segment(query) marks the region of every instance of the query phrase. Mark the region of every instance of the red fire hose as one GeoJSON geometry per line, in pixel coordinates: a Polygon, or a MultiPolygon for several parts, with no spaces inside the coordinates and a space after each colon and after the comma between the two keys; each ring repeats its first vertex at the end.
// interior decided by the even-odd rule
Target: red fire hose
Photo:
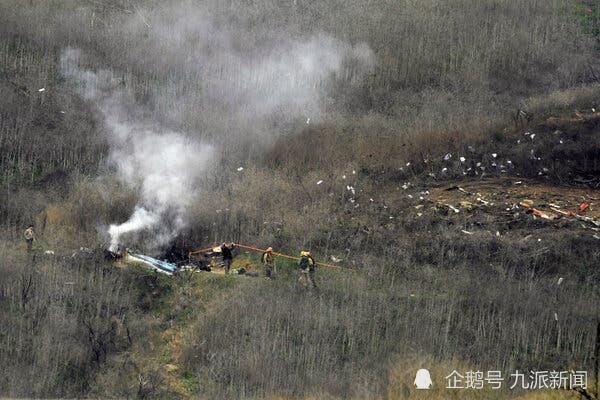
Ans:
{"type": "MultiPolygon", "coordinates": [[[[235,246],[242,248],[259,252],[264,253],[267,249],[261,249],[257,247],[235,243],[235,246]]],[[[320,266],[324,266],[330,268],[338,269],[342,270],[355,271],[355,270],[331,264],[320,262],[315,262],[320,266]]],[[[212,250],[216,247],[219,247],[219,245],[215,245],[207,248],[193,251],[189,252],[189,256],[196,254],[207,252],[212,250]]],[[[301,258],[281,253],[275,252],[273,250],[273,255],[284,258],[292,259],[297,261],[301,258]]]]}

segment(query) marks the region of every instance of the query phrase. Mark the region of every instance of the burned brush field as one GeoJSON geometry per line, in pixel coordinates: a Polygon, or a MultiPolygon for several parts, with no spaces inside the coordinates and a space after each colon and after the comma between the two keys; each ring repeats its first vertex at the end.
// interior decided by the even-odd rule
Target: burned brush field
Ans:
{"type": "Polygon", "coordinates": [[[598,2],[557,0],[371,1],[190,1],[182,0],[38,1],[0,0],[0,398],[270,399],[599,399],[600,321],[600,22],[598,2]],[[462,375],[465,388],[453,387],[462,375]]]}

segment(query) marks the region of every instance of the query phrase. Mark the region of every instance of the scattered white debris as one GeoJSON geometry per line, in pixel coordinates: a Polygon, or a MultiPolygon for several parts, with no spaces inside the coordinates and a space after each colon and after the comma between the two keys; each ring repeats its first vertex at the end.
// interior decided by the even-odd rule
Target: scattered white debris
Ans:
{"type": "Polygon", "coordinates": [[[558,321],[558,316],[556,312],[554,314],[555,321],[558,321]]]}
{"type": "Polygon", "coordinates": [[[451,153],[447,153],[444,157],[444,160],[447,161],[451,159],[452,158],[452,154],[451,153]]]}
{"type": "Polygon", "coordinates": [[[65,114],[65,111],[61,110],[60,112],[61,114],[65,114]]]}
{"type": "Polygon", "coordinates": [[[406,164],[407,167],[411,165],[410,161],[409,163],[408,161],[406,164]]]}
{"type": "Polygon", "coordinates": [[[522,181],[517,181],[512,184],[517,185],[523,184],[522,183],[522,181]]]}
{"type": "Polygon", "coordinates": [[[307,126],[310,122],[310,118],[307,118],[306,122],[307,126]]]}
{"type": "Polygon", "coordinates": [[[449,208],[456,213],[459,213],[460,211],[460,210],[451,205],[448,205],[449,208]]]}
{"type": "Polygon", "coordinates": [[[371,201],[369,202],[374,202],[374,199],[372,198],[368,199],[371,201]]]}
{"type": "Polygon", "coordinates": [[[411,199],[413,198],[413,196],[409,194],[407,197],[411,199]]]}
{"type": "Polygon", "coordinates": [[[334,257],[336,256],[331,255],[331,257],[330,255],[331,259],[334,263],[338,263],[344,260],[342,259],[334,257]]]}
{"type": "Polygon", "coordinates": [[[444,173],[449,169],[446,167],[444,167],[442,170],[443,174],[444,173]]]}
{"type": "Polygon", "coordinates": [[[538,238],[537,241],[540,242],[543,240],[540,238],[538,238]]]}
{"type": "Polygon", "coordinates": [[[352,174],[355,175],[356,173],[356,171],[354,170],[352,170],[352,174]]]}
{"type": "Polygon", "coordinates": [[[346,179],[346,175],[342,175],[342,179],[345,180],[346,179]]]}
{"type": "Polygon", "coordinates": [[[43,92],[47,89],[43,88],[38,89],[38,92],[43,92]]]}
{"type": "Polygon", "coordinates": [[[323,183],[323,180],[319,180],[316,184],[319,185],[323,183]]]}
{"type": "Polygon", "coordinates": [[[497,153],[493,153],[491,154],[493,158],[496,158],[497,157],[497,153]]]}
{"type": "Polygon", "coordinates": [[[512,161],[510,160],[505,161],[508,163],[506,164],[512,165],[512,161]]]}
{"type": "Polygon", "coordinates": [[[559,285],[563,282],[563,278],[561,277],[560,277],[557,283],[557,285],[559,285]]]}
{"type": "Polygon", "coordinates": [[[595,108],[591,108],[592,112],[596,112],[595,108]]]}
{"type": "Polygon", "coordinates": [[[350,203],[354,203],[355,201],[355,199],[351,198],[349,199],[350,203]]]}
{"type": "Polygon", "coordinates": [[[45,253],[43,254],[48,255],[55,255],[54,251],[50,250],[47,250],[43,252],[45,253]]]}
{"type": "Polygon", "coordinates": [[[420,217],[423,215],[420,211],[418,214],[417,212],[417,216],[420,217]]]}
{"type": "Polygon", "coordinates": [[[243,171],[244,168],[242,167],[238,167],[237,170],[239,172],[243,171]]]}
{"type": "Polygon", "coordinates": [[[481,165],[481,162],[477,162],[476,165],[478,167],[482,166],[481,165]]]}
{"type": "Polygon", "coordinates": [[[532,141],[536,135],[535,134],[531,134],[530,137],[532,141]]]}
{"type": "Polygon", "coordinates": [[[402,186],[403,189],[405,190],[409,188],[410,184],[411,183],[404,183],[402,186]]]}
{"type": "Polygon", "coordinates": [[[563,144],[564,143],[563,139],[560,139],[559,142],[559,144],[563,144]]]}
{"type": "Polygon", "coordinates": [[[460,158],[461,163],[464,163],[466,160],[466,158],[462,156],[460,158]]]}
{"type": "Polygon", "coordinates": [[[498,237],[502,236],[501,235],[499,231],[496,231],[495,235],[498,237]]]}
{"type": "Polygon", "coordinates": [[[349,185],[346,186],[348,187],[346,187],[348,191],[352,192],[353,196],[355,193],[355,188],[349,185]]]}
{"type": "Polygon", "coordinates": [[[473,235],[475,233],[471,232],[470,232],[466,230],[461,230],[461,232],[469,235],[473,235]]]}

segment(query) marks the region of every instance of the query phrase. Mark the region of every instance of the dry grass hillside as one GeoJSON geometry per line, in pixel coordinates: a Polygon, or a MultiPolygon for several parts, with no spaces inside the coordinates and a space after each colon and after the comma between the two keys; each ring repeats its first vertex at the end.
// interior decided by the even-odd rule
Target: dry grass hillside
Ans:
{"type": "MultiPolygon", "coordinates": [[[[382,1],[194,1],[182,0],[32,1],[0,0],[0,366],[0,397],[22,398],[375,399],[597,399],[600,350],[600,84],[598,80],[600,6],[597,1],[541,0],[382,1]],[[125,224],[150,198],[160,205],[160,222],[124,239],[123,246],[177,263],[186,261],[188,251],[228,241],[294,254],[309,248],[318,261],[341,264],[349,270],[317,267],[318,290],[301,289],[295,262],[277,258],[277,280],[186,270],[172,277],[105,258],[111,224],[125,224]],[[506,378],[516,371],[588,371],[586,390],[446,390],[445,377],[453,371],[501,371],[506,378]],[[429,369],[434,385],[431,391],[417,390],[413,382],[419,368],[429,369]],[[37,236],[29,253],[22,232],[32,223],[37,236]],[[167,137],[181,152],[163,157],[172,143],[158,140],[159,147],[145,139],[167,137]],[[78,53],[77,69],[65,68],[66,57],[78,53]],[[178,168],[161,175],[164,159],[178,168]],[[142,164],[127,164],[142,153],[142,164]]],[[[238,247],[233,267],[261,273],[259,254],[238,247]]]]}

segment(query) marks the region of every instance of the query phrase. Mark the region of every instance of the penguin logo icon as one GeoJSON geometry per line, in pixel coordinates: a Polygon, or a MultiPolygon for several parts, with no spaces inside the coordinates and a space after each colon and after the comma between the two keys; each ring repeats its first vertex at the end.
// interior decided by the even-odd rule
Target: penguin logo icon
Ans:
{"type": "Polygon", "coordinates": [[[419,389],[430,389],[430,388],[433,384],[431,380],[430,374],[428,370],[426,369],[421,369],[419,370],[418,370],[414,381],[414,385],[416,385],[418,390],[419,389]]]}

